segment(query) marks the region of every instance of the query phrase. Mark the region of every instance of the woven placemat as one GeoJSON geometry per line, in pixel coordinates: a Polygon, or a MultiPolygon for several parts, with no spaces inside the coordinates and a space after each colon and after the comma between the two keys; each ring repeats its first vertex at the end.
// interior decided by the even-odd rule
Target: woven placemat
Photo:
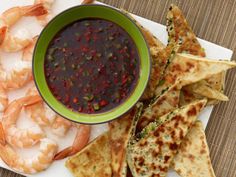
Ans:
{"type": "MultiPolygon", "coordinates": [[[[207,40],[225,47],[234,50],[234,54],[232,58],[236,60],[236,0],[102,0],[100,1],[119,8],[122,8],[130,12],[144,17],[165,25],[167,10],[171,3],[174,3],[180,7],[197,36],[203,39],[207,40]]],[[[236,69],[235,69],[228,72],[226,78],[226,88],[225,92],[231,100],[226,103],[221,103],[214,108],[209,122],[206,131],[207,138],[211,154],[212,163],[217,177],[236,177],[236,69]]],[[[0,177],[20,177],[22,176],[0,168],[0,177]]]]}

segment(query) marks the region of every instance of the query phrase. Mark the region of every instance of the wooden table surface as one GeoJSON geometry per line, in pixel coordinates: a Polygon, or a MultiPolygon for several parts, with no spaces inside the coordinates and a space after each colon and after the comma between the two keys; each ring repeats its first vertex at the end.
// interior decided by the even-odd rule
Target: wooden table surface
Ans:
{"type": "MultiPolygon", "coordinates": [[[[234,52],[232,59],[236,61],[236,0],[100,0],[103,2],[129,11],[140,16],[150,19],[159,23],[165,24],[166,20],[166,13],[168,8],[171,3],[174,3],[180,7],[197,36],[201,38],[212,42],[233,50],[234,52]]],[[[206,134],[211,154],[212,163],[217,177],[236,177],[236,69],[227,72],[226,83],[226,88],[225,92],[231,100],[226,103],[222,103],[214,107],[211,117],[206,130],[206,134]]],[[[0,177],[20,177],[22,176],[6,170],[0,169],[0,177]]]]}

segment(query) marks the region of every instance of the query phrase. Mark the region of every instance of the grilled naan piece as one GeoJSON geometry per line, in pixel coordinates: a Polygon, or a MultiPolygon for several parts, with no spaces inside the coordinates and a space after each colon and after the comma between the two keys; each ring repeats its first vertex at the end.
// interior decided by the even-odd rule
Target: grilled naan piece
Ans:
{"type": "MultiPolygon", "coordinates": [[[[182,177],[215,177],[214,170],[213,170],[210,158],[209,151],[204,130],[202,124],[200,120],[197,120],[190,129],[189,131],[182,141],[178,149],[178,151],[173,160],[171,164],[171,167],[182,177]]],[[[146,127],[145,127],[141,133],[140,133],[138,138],[143,138],[147,137],[149,133],[159,126],[165,122],[169,120],[169,118],[164,116],[151,123],[146,127]]]]}
{"type": "Polygon", "coordinates": [[[137,127],[137,132],[141,132],[141,130],[145,127],[151,122],[155,121],[157,118],[162,116],[172,111],[177,108],[178,108],[179,103],[180,89],[179,87],[178,89],[178,84],[174,84],[174,85],[168,88],[167,89],[164,93],[153,102],[150,106],[145,109],[138,122],[137,127]]]}
{"type": "Polygon", "coordinates": [[[108,132],[105,133],[101,135],[93,141],[82,150],[78,153],[72,157],[69,158],[66,162],[66,166],[72,173],[75,177],[112,177],[111,162],[111,152],[110,150],[108,132]]]}
{"type": "MultiPolygon", "coordinates": [[[[196,36],[191,28],[187,22],[182,12],[177,6],[172,4],[169,9],[167,16],[167,29],[169,38],[168,41],[168,45],[175,43],[179,44],[179,48],[178,48],[177,52],[182,53],[188,53],[194,55],[205,57],[205,52],[198,41],[196,36]]],[[[214,95],[219,95],[223,93],[224,81],[225,81],[224,77],[225,73],[223,72],[222,72],[205,79],[206,83],[208,89],[206,90],[209,92],[213,92],[216,94],[214,95]]],[[[188,100],[192,101],[200,97],[202,98],[206,96],[206,92],[201,92],[202,90],[202,84],[197,87],[199,85],[195,84],[196,85],[195,86],[191,88],[195,90],[192,90],[188,89],[189,92],[190,90],[191,98],[189,94],[188,93],[186,100],[188,100]],[[191,91],[195,93],[195,94],[191,94],[191,91]],[[196,92],[197,92],[199,93],[197,95],[196,92]]],[[[222,99],[217,97],[213,99],[212,98],[208,100],[212,100],[207,104],[215,104],[219,102],[216,100],[220,100],[222,99]]],[[[186,92],[182,92],[184,97],[186,92]]]]}
{"type": "Polygon", "coordinates": [[[153,128],[147,135],[136,142],[131,142],[128,147],[128,153],[127,158],[128,164],[132,173],[136,177],[147,177],[154,176],[165,177],[173,159],[177,152],[179,146],[190,128],[196,120],[198,115],[205,105],[207,101],[204,99],[190,104],[175,110],[174,111],[163,116],[161,119],[167,120],[159,126],[153,128]]]}
{"type": "Polygon", "coordinates": [[[153,98],[155,93],[155,89],[156,89],[161,79],[161,77],[165,69],[172,51],[173,46],[171,45],[166,48],[162,42],[153,35],[150,31],[145,28],[137,21],[127,12],[123,10],[122,11],[122,12],[129,16],[136,24],[139,27],[143,34],[146,40],[150,50],[150,54],[152,59],[152,66],[151,70],[150,79],[146,89],[141,99],[143,100],[147,100],[153,98]]]}
{"type": "Polygon", "coordinates": [[[152,103],[149,107],[145,109],[143,115],[140,117],[137,128],[137,132],[139,132],[149,123],[155,120],[156,117],[159,117],[179,107],[179,105],[185,105],[190,103],[190,102],[205,98],[206,97],[212,100],[217,98],[219,100],[225,101],[228,99],[225,95],[210,88],[208,84],[204,79],[236,66],[236,63],[232,62],[222,61],[217,61],[186,54],[176,54],[174,58],[168,66],[165,72],[162,85],[159,85],[156,90],[158,96],[155,102],[152,103]],[[184,93],[184,95],[179,93],[182,88],[181,93],[184,93]],[[182,89],[183,86],[187,86],[186,87],[182,89]],[[199,89],[195,89],[196,86],[199,89]]]}
{"type": "Polygon", "coordinates": [[[127,172],[126,151],[128,142],[132,134],[133,125],[134,125],[133,121],[137,121],[140,115],[142,108],[142,104],[138,103],[129,113],[109,123],[109,139],[111,151],[111,158],[112,176],[115,177],[126,177],[127,172]]]}
{"type": "Polygon", "coordinates": [[[203,96],[211,99],[214,99],[222,101],[227,101],[229,100],[227,96],[226,96],[222,93],[216,90],[211,88],[211,86],[204,80],[200,80],[202,81],[196,82],[196,83],[185,86],[183,89],[193,93],[197,95],[194,96],[197,98],[199,94],[199,96],[203,96]]]}
{"type": "Polygon", "coordinates": [[[188,53],[194,55],[205,57],[205,53],[203,49],[198,41],[196,36],[187,22],[182,12],[176,5],[172,4],[171,5],[167,14],[167,23],[168,41],[168,45],[174,43],[178,43],[179,47],[178,52],[181,53],[188,53]]]}
{"type": "Polygon", "coordinates": [[[189,54],[176,54],[174,58],[170,64],[168,66],[165,72],[165,75],[163,79],[163,84],[156,89],[156,95],[159,96],[163,91],[164,90],[168,88],[177,82],[179,82],[181,86],[182,87],[191,84],[212,76],[213,75],[218,74],[236,66],[236,62],[226,61],[218,61],[200,57],[191,55],[189,54]]]}
{"type": "Polygon", "coordinates": [[[200,120],[197,120],[191,128],[181,144],[178,150],[178,152],[174,159],[172,163],[172,166],[177,173],[182,177],[215,177],[214,170],[213,170],[210,158],[209,151],[203,126],[200,120]]]}

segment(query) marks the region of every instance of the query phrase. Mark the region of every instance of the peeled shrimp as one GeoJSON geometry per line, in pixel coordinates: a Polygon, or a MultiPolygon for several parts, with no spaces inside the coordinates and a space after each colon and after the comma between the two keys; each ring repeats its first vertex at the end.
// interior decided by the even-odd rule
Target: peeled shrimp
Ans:
{"type": "Polygon", "coordinates": [[[28,97],[24,97],[17,100],[15,100],[9,104],[5,112],[4,111],[2,122],[6,137],[7,142],[14,147],[21,147],[19,148],[26,147],[30,147],[36,144],[39,140],[45,136],[39,125],[36,124],[36,125],[30,128],[24,129],[17,128],[16,123],[21,111],[23,107],[27,105],[34,104],[42,99],[38,96],[30,96],[28,97]]]}
{"type": "MultiPolygon", "coordinates": [[[[26,111],[33,120],[42,127],[47,127],[45,126],[51,127],[52,133],[53,133],[58,136],[64,136],[70,128],[72,124],[71,122],[63,118],[58,115],[45,104],[42,99],[42,101],[41,101],[37,103],[26,107],[26,111]]],[[[28,90],[26,94],[28,96],[39,95],[39,93],[37,91],[36,87],[33,87],[28,90]]]]}
{"type": "Polygon", "coordinates": [[[16,89],[20,88],[24,86],[28,83],[33,80],[32,69],[32,62],[33,52],[38,36],[35,36],[31,41],[29,45],[23,50],[22,60],[18,63],[16,64],[15,69],[9,72],[5,71],[1,68],[0,75],[0,81],[3,81],[7,90],[16,89]]]}
{"type": "Polygon", "coordinates": [[[6,90],[17,89],[22,87],[28,83],[33,80],[32,69],[32,63],[31,63],[33,52],[33,47],[32,47],[36,42],[36,38],[33,38],[32,42],[30,44],[27,48],[24,49],[23,54],[23,59],[16,63],[14,63],[15,66],[13,70],[9,71],[4,70],[2,66],[0,66],[0,82],[4,83],[6,90]]]}
{"type": "Polygon", "coordinates": [[[77,133],[73,143],[72,146],[68,147],[63,150],[59,152],[55,155],[54,160],[59,160],[64,158],[75,154],[81,150],[86,146],[88,142],[90,137],[91,127],[90,125],[82,125],[76,124],[77,129],[77,133]]]}
{"type": "Polygon", "coordinates": [[[61,137],[66,135],[66,134],[72,125],[72,122],[63,118],[59,116],[58,115],[52,125],[52,129],[51,129],[54,134],[61,137]]]}
{"type": "MultiPolygon", "coordinates": [[[[54,122],[56,117],[56,115],[41,99],[41,101],[35,104],[28,106],[25,107],[25,109],[27,113],[32,119],[35,122],[39,125],[43,127],[48,126],[54,122]]],[[[31,96],[38,95],[39,97],[39,94],[36,88],[37,87],[32,87],[27,91],[26,96],[31,96]]]]}
{"type": "Polygon", "coordinates": [[[0,18],[0,45],[1,49],[7,52],[14,52],[19,51],[26,47],[31,41],[31,36],[25,34],[30,34],[26,31],[18,31],[21,32],[18,36],[12,36],[9,31],[9,28],[12,26],[23,17],[26,16],[39,16],[47,13],[46,9],[42,3],[41,3],[33,5],[16,7],[11,8],[4,12],[3,13],[0,18]]]}
{"type": "Polygon", "coordinates": [[[39,16],[36,17],[39,22],[42,26],[46,26],[47,23],[51,20],[53,16],[51,11],[52,7],[53,4],[55,0],[35,0],[35,4],[41,3],[45,5],[43,6],[47,9],[48,13],[43,15],[39,16]]]}
{"type": "Polygon", "coordinates": [[[33,80],[33,78],[31,66],[32,66],[31,62],[25,61],[20,61],[20,62],[15,64],[15,69],[9,72],[6,71],[1,68],[0,69],[0,82],[2,82],[4,83],[7,90],[16,89],[20,88],[27,84],[28,83],[33,80]]]}
{"type": "Polygon", "coordinates": [[[13,36],[8,32],[6,33],[3,41],[1,45],[0,46],[1,49],[6,52],[16,52],[21,50],[28,45],[31,41],[31,34],[25,29],[22,29],[18,30],[16,35],[14,36],[13,36]]]}
{"type": "MultiPolygon", "coordinates": [[[[47,138],[44,138],[40,140],[40,144],[39,151],[37,154],[30,158],[24,158],[22,157],[10,146],[8,144],[0,143],[0,156],[3,161],[10,167],[15,170],[22,173],[33,174],[44,170],[48,168],[53,161],[54,156],[57,151],[58,146],[55,142],[47,138]]],[[[4,138],[2,135],[0,138],[0,142],[4,142],[4,138]]]]}

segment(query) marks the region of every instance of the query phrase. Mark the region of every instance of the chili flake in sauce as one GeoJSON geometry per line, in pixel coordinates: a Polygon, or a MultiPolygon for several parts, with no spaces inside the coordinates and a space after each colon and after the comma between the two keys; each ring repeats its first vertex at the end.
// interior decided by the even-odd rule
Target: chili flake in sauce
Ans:
{"type": "Polygon", "coordinates": [[[133,41],[127,32],[123,28],[112,22],[100,19],[84,19],[70,24],[59,32],[57,34],[50,43],[46,53],[46,57],[44,65],[46,78],[47,83],[53,95],[61,102],[70,109],[83,113],[100,113],[112,109],[126,100],[131,94],[136,84],[139,77],[139,57],[137,49],[133,41]]]}

